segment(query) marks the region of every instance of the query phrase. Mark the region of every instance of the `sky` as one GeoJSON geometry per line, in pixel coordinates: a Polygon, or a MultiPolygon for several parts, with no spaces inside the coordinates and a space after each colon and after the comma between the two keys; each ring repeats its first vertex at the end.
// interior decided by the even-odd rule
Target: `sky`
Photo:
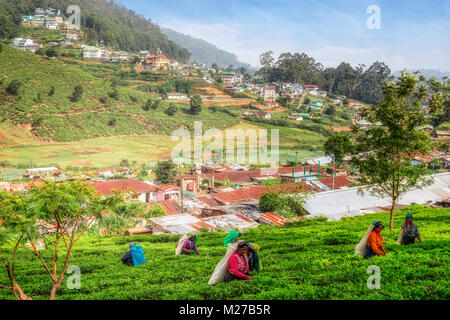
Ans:
{"type": "Polygon", "coordinates": [[[249,0],[115,0],[128,8],[162,26],[203,39],[222,49],[236,54],[240,61],[259,67],[259,56],[264,52],[272,50],[276,59],[283,52],[303,52],[311,56],[326,67],[330,66],[334,67],[344,61],[353,65],[364,64],[368,66],[376,61],[383,61],[394,71],[409,69],[437,69],[441,71],[450,71],[450,0],[249,0]],[[376,5],[379,9],[379,19],[375,20],[375,11],[367,9],[376,5]]]}

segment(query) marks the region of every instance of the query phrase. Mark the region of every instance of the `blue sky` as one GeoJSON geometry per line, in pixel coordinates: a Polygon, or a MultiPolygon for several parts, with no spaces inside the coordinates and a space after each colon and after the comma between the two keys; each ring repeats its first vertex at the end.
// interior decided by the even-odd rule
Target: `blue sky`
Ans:
{"type": "Polygon", "coordinates": [[[271,49],[277,58],[281,52],[305,52],[326,66],[336,66],[343,60],[357,66],[360,62],[368,66],[376,60],[386,62],[394,72],[405,68],[423,68],[450,71],[450,0],[276,0],[116,0],[121,4],[158,24],[205,40],[225,50],[235,53],[241,61],[259,66],[259,54],[271,49]],[[369,30],[366,24],[370,14],[365,11],[371,5],[376,5],[380,8],[381,18],[381,28],[377,30],[369,30]]]}

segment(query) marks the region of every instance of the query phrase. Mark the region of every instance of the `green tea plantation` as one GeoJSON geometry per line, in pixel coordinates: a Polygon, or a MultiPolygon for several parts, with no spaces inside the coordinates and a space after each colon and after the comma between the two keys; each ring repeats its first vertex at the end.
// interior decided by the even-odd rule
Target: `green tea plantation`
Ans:
{"type": "MultiPolygon", "coordinates": [[[[226,232],[208,233],[199,233],[198,245],[200,256],[174,256],[178,236],[172,235],[146,236],[84,236],[77,244],[69,264],[78,266],[81,270],[81,289],[69,290],[65,283],[58,292],[56,299],[244,299],[402,299],[450,299],[449,283],[450,209],[440,208],[434,209],[424,206],[413,206],[396,212],[394,233],[387,226],[382,233],[388,255],[366,259],[355,255],[354,250],[369,225],[376,219],[388,224],[388,213],[369,214],[330,222],[323,219],[303,219],[284,227],[263,226],[243,231],[243,239],[260,245],[262,269],[253,281],[235,281],[211,286],[207,283],[217,263],[223,256],[226,250],[222,243],[226,232]],[[422,235],[423,243],[406,246],[396,245],[398,234],[405,215],[411,211],[422,235]],[[136,267],[127,267],[121,263],[120,258],[127,251],[129,241],[135,241],[144,248],[147,264],[136,267]],[[370,275],[366,271],[370,265],[379,266],[381,273],[381,286],[380,290],[367,288],[367,280],[370,275]]],[[[24,248],[19,255],[16,270],[17,280],[26,294],[35,299],[47,299],[51,288],[48,275],[28,248],[24,248]]],[[[0,299],[15,299],[9,291],[0,289],[0,299]]],[[[0,284],[7,284],[6,272],[0,272],[0,284]]],[[[3,259],[7,254],[8,246],[3,244],[0,254],[3,259]]]]}

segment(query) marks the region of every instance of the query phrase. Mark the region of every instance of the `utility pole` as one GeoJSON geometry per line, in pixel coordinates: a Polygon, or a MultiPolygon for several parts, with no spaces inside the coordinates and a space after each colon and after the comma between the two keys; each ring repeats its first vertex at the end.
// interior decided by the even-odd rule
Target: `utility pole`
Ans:
{"type": "Polygon", "coordinates": [[[184,178],[183,167],[183,163],[180,163],[179,168],[180,187],[180,198],[181,210],[181,214],[184,214],[184,202],[183,187],[184,181],[183,176],[184,178]]]}

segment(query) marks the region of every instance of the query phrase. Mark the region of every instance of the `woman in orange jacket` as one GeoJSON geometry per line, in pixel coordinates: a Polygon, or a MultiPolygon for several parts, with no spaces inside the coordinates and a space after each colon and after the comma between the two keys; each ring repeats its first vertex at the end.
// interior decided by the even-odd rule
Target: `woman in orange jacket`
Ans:
{"type": "Polygon", "coordinates": [[[386,251],[383,247],[383,242],[381,234],[381,232],[384,227],[382,223],[378,221],[374,221],[376,222],[373,222],[373,230],[369,235],[367,240],[367,244],[366,251],[364,257],[365,258],[369,258],[377,255],[383,256],[388,253],[386,251]]]}

